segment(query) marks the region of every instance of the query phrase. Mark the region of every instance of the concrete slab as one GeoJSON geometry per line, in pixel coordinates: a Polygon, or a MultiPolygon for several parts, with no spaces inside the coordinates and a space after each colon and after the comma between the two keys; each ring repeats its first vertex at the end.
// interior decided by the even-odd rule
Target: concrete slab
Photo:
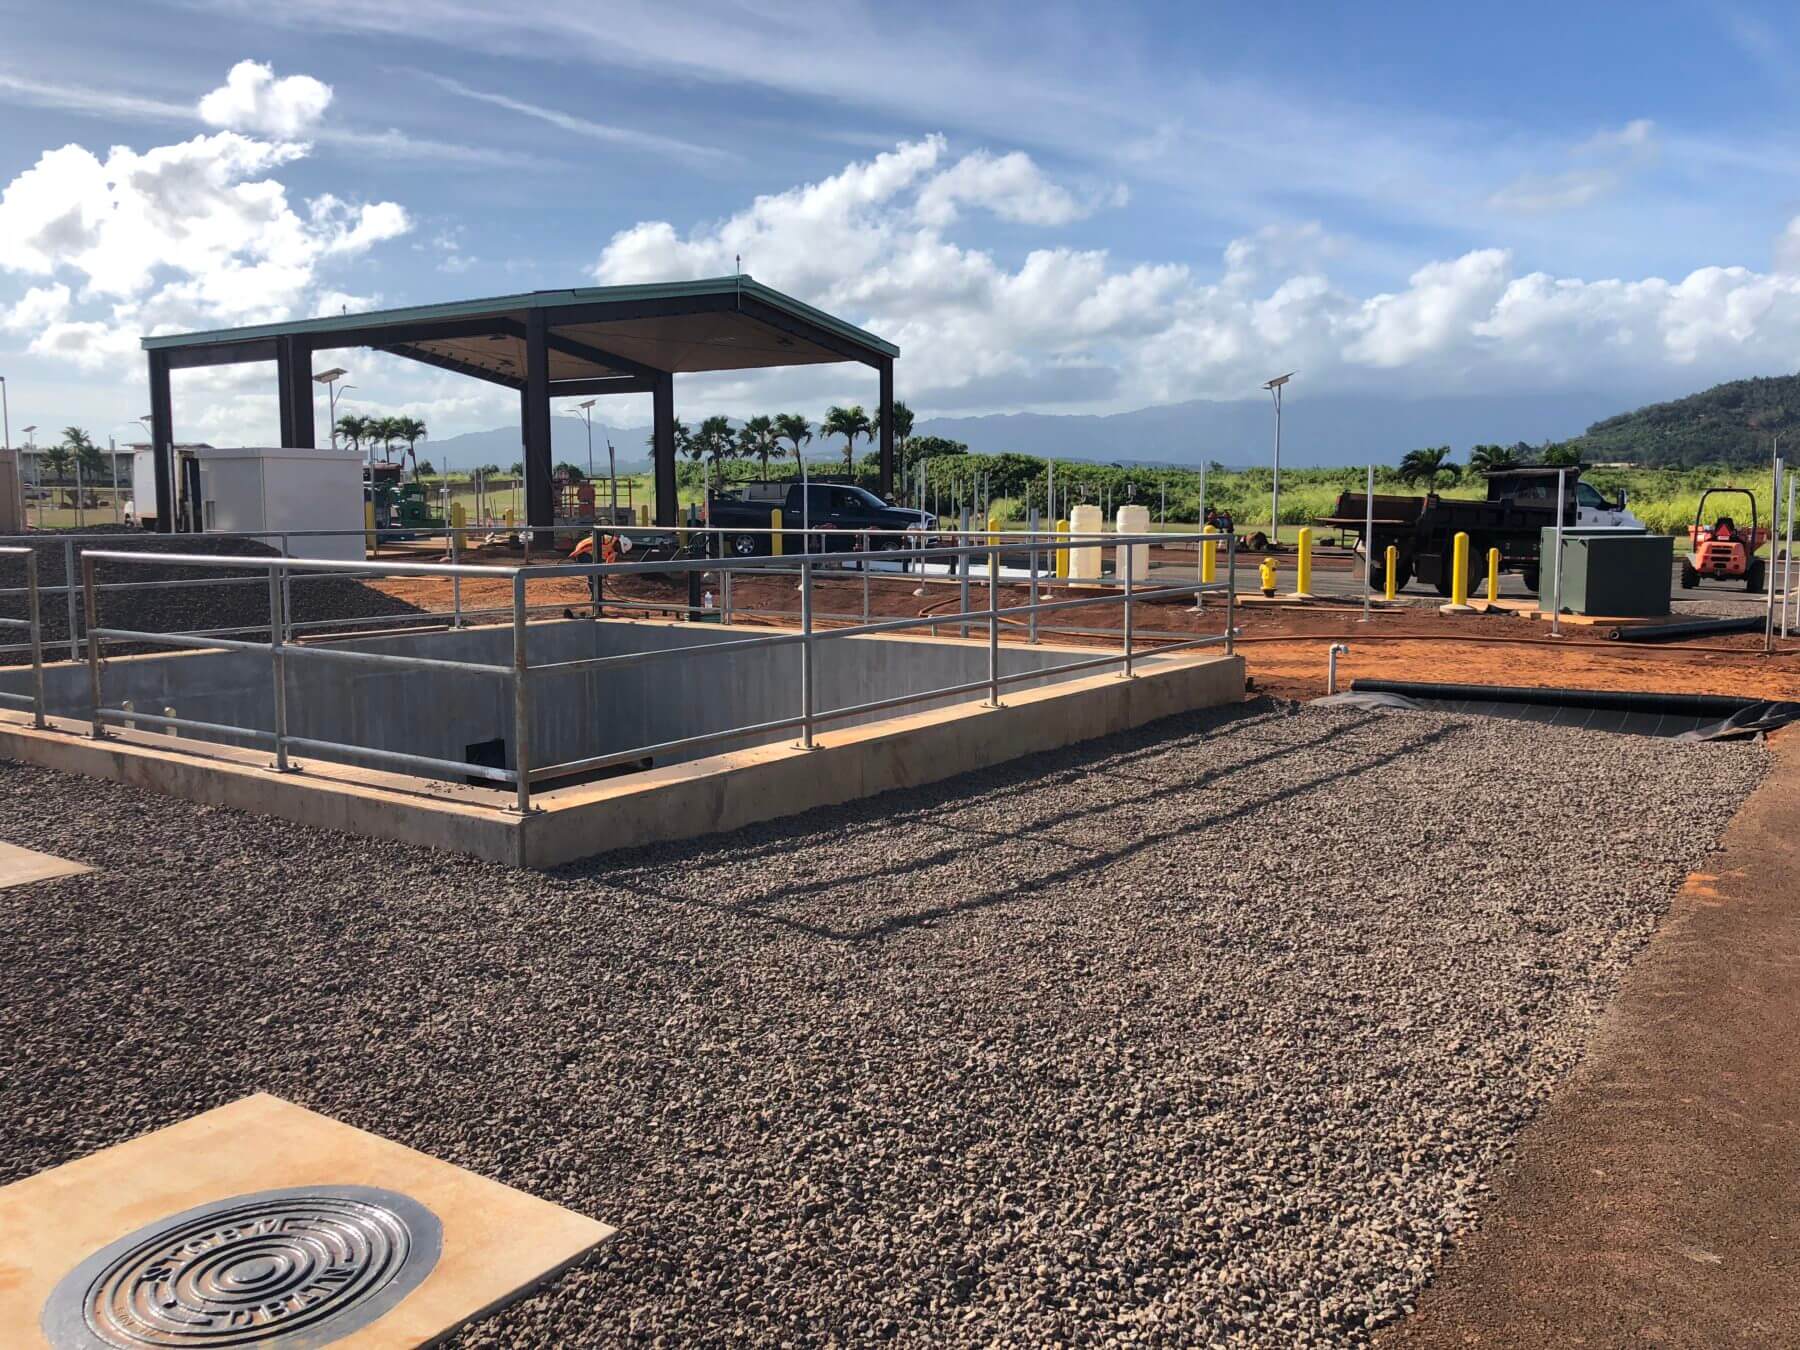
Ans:
{"type": "Polygon", "coordinates": [[[8,888],[61,877],[80,874],[93,870],[88,865],[0,841],[0,889],[8,888]]]}
{"type": "MultiPolygon", "coordinates": [[[[341,1293],[336,1272],[288,1275],[304,1261],[295,1249],[318,1250],[302,1222],[188,1224],[168,1252],[141,1246],[155,1279],[120,1285],[128,1299],[134,1289],[179,1290],[182,1306],[166,1305],[202,1327],[216,1317],[217,1332],[141,1341],[145,1345],[287,1343],[279,1324],[292,1317],[306,1344],[394,1350],[433,1342],[543,1283],[613,1234],[611,1227],[267,1094],[259,1094],[0,1189],[0,1323],[7,1347],[64,1350],[83,1341],[45,1334],[44,1311],[59,1283],[119,1239],[200,1207],[277,1190],[328,1194],[336,1188],[376,1188],[421,1206],[438,1225],[437,1258],[420,1281],[372,1320],[338,1338],[319,1309],[341,1293]],[[228,1249],[273,1235],[294,1237],[284,1255],[249,1249],[234,1266],[228,1249]],[[174,1268],[191,1261],[196,1278],[182,1283],[174,1268]]],[[[91,1345],[133,1344],[113,1336],[91,1345]]]]}

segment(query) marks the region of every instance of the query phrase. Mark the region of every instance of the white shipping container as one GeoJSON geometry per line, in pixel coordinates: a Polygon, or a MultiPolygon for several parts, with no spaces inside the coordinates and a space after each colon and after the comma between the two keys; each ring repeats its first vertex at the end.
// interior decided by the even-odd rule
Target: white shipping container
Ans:
{"type": "MultiPolygon", "coordinates": [[[[316,530],[343,531],[335,535],[291,540],[288,551],[291,556],[360,562],[365,556],[363,462],[358,451],[301,448],[231,447],[198,449],[190,452],[198,461],[202,501],[202,527],[206,532],[260,534],[270,532],[316,530]]],[[[278,547],[279,540],[266,538],[265,542],[278,547]]]]}

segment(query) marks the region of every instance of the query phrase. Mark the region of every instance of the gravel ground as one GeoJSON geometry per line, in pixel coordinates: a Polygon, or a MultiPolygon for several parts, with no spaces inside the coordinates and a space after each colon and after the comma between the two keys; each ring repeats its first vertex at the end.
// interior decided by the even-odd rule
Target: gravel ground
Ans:
{"type": "MultiPolygon", "coordinates": [[[[101,625],[157,632],[173,632],[245,627],[268,622],[269,598],[266,585],[201,585],[173,589],[105,592],[99,597],[101,625]]],[[[352,578],[296,579],[291,587],[295,622],[415,614],[419,609],[352,578]]],[[[117,534],[119,541],[87,546],[142,552],[199,552],[229,556],[270,556],[278,550],[257,540],[222,534],[202,542],[189,539],[168,540],[127,526],[104,526],[83,533],[117,534]]],[[[99,583],[193,580],[210,574],[191,567],[148,564],[99,564],[99,583]]],[[[64,542],[52,531],[33,540],[39,556],[40,587],[62,587],[65,569],[64,542]]],[[[69,626],[66,596],[59,590],[41,595],[41,613],[45,643],[67,641],[69,626]]],[[[0,558],[0,590],[24,586],[24,562],[16,558],[0,558]]],[[[24,596],[0,596],[0,617],[26,618],[27,604],[24,596]]],[[[25,663],[29,655],[0,653],[0,664],[25,663]]],[[[0,643],[25,641],[20,630],[6,629],[0,643]]],[[[106,649],[114,655],[147,648],[113,644],[106,649]]],[[[267,578],[260,569],[244,576],[267,578]]]]}
{"type": "Polygon", "coordinates": [[[683,845],[659,846],[540,876],[0,764],[0,838],[98,863],[101,872],[0,892],[0,1182],[10,1181],[263,1088],[623,1227],[619,1238],[548,1288],[462,1335],[465,1346],[776,1343],[1353,1345],[1407,1309],[1446,1244],[1479,1214],[1487,1171],[1571,1064],[1624,967],[1765,764],[1760,747],[1696,745],[1430,714],[1307,709],[1265,702],[1189,717],[942,784],[683,845]],[[1692,782],[1709,783],[1708,811],[1693,811],[1692,782]]]}

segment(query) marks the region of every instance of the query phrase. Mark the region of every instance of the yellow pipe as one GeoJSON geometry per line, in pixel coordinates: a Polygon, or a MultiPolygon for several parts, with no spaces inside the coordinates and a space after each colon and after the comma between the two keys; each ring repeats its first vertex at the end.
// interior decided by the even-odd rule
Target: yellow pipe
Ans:
{"type": "Polygon", "coordinates": [[[1055,531],[1061,537],[1058,543],[1055,555],[1055,575],[1058,579],[1065,580],[1069,577],[1071,557],[1068,545],[1067,537],[1070,533],[1070,522],[1066,519],[1061,519],[1056,522],[1055,531]]]}
{"type": "Polygon", "coordinates": [[[1295,595],[1301,597],[1310,597],[1310,583],[1312,568],[1311,548],[1312,544],[1312,533],[1310,527],[1301,527],[1298,533],[1297,548],[1297,573],[1295,595]]]}
{"type": "Polygon", "coordinates": [[[770,537],[771,547],[770,551],[773,556],[782,556],[783,552],[782,521],[782,511],[778,508],[773,508],[770,515],[770,526],[773,532],[770,537]]]}
{"type": "Polygon", "coordinates": [[[1458,606],[1466,606],[1468,602],[1470,557],[1470,538],[1466,532],[1459,532],[1454,536],[1453,547],[1452,592],[1451,603],[1458,606]]]}
{"type": "Polygon", "coordinates": [[[1487,559],[1488,563],[1487,582],[1487,601],[1492,605],[1498,598],[1498,593],[1501,555],[1499,548],[1489,548],[1487,559]]]}
{"type": "Polygon", "coordinates": [[[1389,601],[1395,600],[1397,591],[1397,546],[1390,545],[1385,548],[1385,567],[1384,598],[1389,601]]]}
{"type": "Polygon", "coordinates": [[[1216,580],[1216,544],[1209,538],[1214,532],[1210,526],[1202,530],[1200,579],[1203,584],[1211,583],[1216,580]]]}
{"type": "Polygon", "coordinates": [[[988,537],[987,541],[990,547],[997,547],[1000,543],[1001,517],[997,514],[990,514],[987,519],[988,537]]]}

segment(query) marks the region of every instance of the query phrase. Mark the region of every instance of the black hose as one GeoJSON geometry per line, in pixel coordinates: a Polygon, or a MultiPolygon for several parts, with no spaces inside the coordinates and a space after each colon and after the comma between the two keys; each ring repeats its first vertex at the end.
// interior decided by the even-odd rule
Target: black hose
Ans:
{"type": "Polygon", "coordinates": [[[1719,635],[1760,630],[1765,627],[1766,615],[1758,612],[1755,616],[1741,618],[1705,619],[1658,625],[1615,627],[1609,630],[1608,637],[1612,640],[1625,642],[1648,643],[1674,640],[1689,637],[1719,635]]]}
{"type": "Polygon", "coordinates": [[[1551,687],[1519,687],[1429,682],[1356,679],[1350,685],[1352,692],[1383,692],[1430,700],[1501,703],[1660,713],[1671,715],[1726,717],[1767,700],[1714,695],[1578,689],[1551,687]]]}

